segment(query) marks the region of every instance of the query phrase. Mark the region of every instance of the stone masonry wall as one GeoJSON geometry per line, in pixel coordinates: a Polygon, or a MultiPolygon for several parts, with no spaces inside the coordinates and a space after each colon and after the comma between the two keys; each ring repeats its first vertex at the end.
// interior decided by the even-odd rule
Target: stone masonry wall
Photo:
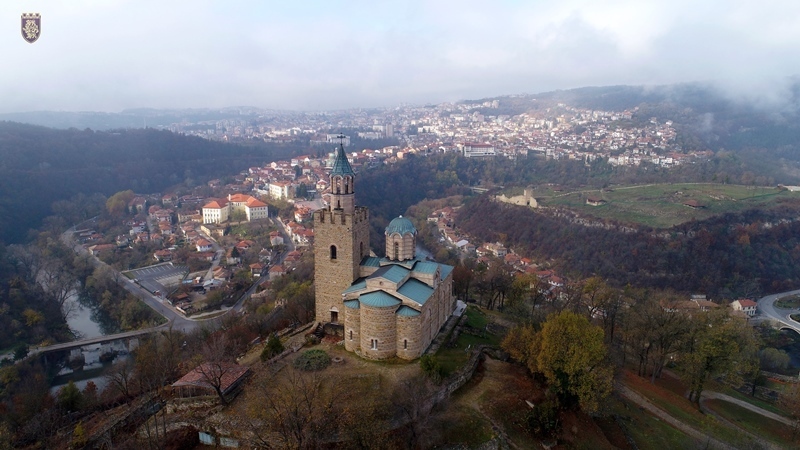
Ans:
{"type": "Polygon", "coordinates": [[[369,231],[368,210],[364,208],[356,208],[354,214],[345,214],[340,211],[320,210],[314,213],[315,245],[314,243],[315,272],[316,322],[331,322],[331,309],[337,310],[340,316],[338,321],[343,321],[344,309],[341,294],[359,275],[359,266],[363,253],[369,254],[369,231]],[[336,246],[336,259],[331,259],[331,245],[336,246]]]}
{"type": "Polygon", "coordinates": [[[395,356],[397,352],[397,321],[395,312],[397,308],[397,305],[381,308],[372,307],[362,304],[360,309],[361,313],[361,355],[370,359],[383,359],[395,356]],[[372,339],[378,339],[378,349],[373,351],[371,344],[372,339]]]}
{"type": "Polygon", "coordinates": [[[361,349],[360,342],[360,309],[351,308],[345,307],[345,349],[348,351],[354,352],[361,349]]]}
{"type": "Polygon", "coordinates": [[[422,345],[420,328],[420,320],[421,316],[396,316],[397,324],[397,356],[403,359],[410,360],[418,358],[422,352],[422,345]],[[407,348],[404,347],[407,340],[407,348]]]}
{"type": "Polygon", "coordinates": [[[413,259],[415,255],[415,235],[408,233],[402,236],[398,233],[394,233],[386,238],[385,257],[389,259],[394,259],[394,245],[396,242],[399,246],[399,260],[406,260],[413,259]]]}

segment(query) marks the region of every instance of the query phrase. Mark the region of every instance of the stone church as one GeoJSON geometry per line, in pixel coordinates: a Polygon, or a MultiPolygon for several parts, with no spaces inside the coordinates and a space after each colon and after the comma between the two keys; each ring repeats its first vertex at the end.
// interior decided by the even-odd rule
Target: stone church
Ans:
{"type": "Polygon", "coordinates": [[[426,350],[455,308],[456,302],[452,287],[452,266],[416,258],[417,231],[409,220],[401,216],[392,220],[385,231],[386,239],[385,258],[372,256],[369,249],[369,210],[355,205],[354,173],[341,144],[337,150],[330,178],[331,196],[329,206],[314,213],[314,230],[316,317],[317,322],[343,325],[345,349],[371,359],[382,359],[394,357],[410,360],[417,358],[426,350]]]}

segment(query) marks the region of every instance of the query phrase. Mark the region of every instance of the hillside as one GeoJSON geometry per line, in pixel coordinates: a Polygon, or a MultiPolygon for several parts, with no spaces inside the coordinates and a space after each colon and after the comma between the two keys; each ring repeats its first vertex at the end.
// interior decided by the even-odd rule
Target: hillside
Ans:
{"type": "Polygon", "coordinates": [[[52,202],[68,199],[79,194],[89,196],[97,192],[107,197],[118,191],[130,189],[145,193],[157,192],[181,182],[190,187],[215,177],[230,176],[249,166],[291,154],[297,148],[263,145],[248,147],[226,144],[150,129],[119,130],[112,132],[73,129],[60,130],[0,121],[0,192],[4,193],[0,201],[0,238],[7,243],[21,242],[26,236],[29,229],[38,227],[44,217],[50,214],[52,202]]]}
{"type": "Polygon", "coordinates": [[[478,239],[489,242],[501,241],[520,253],[551,261],[564,273],[579,278],[599,275],[618,287],[626,285],[691,292],[703,292],[715,298],[755,297],[762,292],[776,292],[788,290],[800,284],[800,223],[796,220],[800,207],[800,198],[783,198],[768,209],[754,209],[727,213],[704,220],[689,221],[664,230],[654,231],[649,228],[612,221],[587,218],[565,209],[551,210],[536,210],[497,202],[485,195],[465,204],[459,214],[456,226],[478,239]]]}
{"type": "Polygon", "coordinates": [[[549,207],[565,207],[584,216],[653,228],[666,229],[689,221],[704,220],[727,213],[739,212],[751,209],[769,209],[795,198],[800,198],[799,194],[771,187],[732,185],[705,183],[672,183],[666,184],[635,185],[596,190],[582,190],[567,192],[554,191],[552,186],[543,185],[533,190],[533,195],[538,201],[540,206],[549,207]]]}

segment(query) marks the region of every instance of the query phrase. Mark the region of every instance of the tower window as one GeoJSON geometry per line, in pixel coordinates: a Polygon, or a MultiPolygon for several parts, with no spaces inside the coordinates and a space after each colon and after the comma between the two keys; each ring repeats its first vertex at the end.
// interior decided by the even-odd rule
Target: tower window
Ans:
{"type": "Polygon", "coordinates": [[[378,348],[378,340],[376,339],[371,339],[371,349],[373,350],[377,350],[378,348]]]}
{"type": "Polygon", "coordinates": [[[400,243],[396,242],[394,244],[394,258],[395,260],[399,260],[400,259],[399,252],[399,244],[400,243]]]}
{"type": "Polygon", "coordinates": [[[408,343],[407,339],[404,339],[404,349],[408,349],[408,343]]]}
{"type": "Polygon", "coordinates": [[[334,260],[337,259],[337,249],[335,245],[331,245],[330,248],[330,259],[334,260]]]}
{"type": "Polygon", "coordinates": [[[351,329],[349,332],[349,339],[352,340],[353,340],[353,332],[351,329]]]}

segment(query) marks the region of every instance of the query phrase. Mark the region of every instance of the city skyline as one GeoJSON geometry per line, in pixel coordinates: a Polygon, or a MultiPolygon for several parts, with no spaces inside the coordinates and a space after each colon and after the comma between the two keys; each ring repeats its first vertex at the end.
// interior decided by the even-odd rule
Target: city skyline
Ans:
{"type": "Polygon", "coordinates": [[[730,96],[758,103],[782,102],[790,78],[800,73],[800,5],[788,2],[647,2],[619,1],[601,5],[590,2],[413,2],[374,5],[368,2],[314,2],[268,5],[246,0],[232,4],[208,1],[157,3],[153,1],[40,0],[4,2],[0,9],[0,42],[7,70],[0,72],[0,113],[47,110],[115,112],[131,108],[211,108],[241,105],[288,110],[321,110],[431,103],[598,85],[655,85],[697,81],[712,82],[730,96]],[[20,14],[34,12],[42,14],[42,35],[31,45],[20,37],[20,14]]]}

